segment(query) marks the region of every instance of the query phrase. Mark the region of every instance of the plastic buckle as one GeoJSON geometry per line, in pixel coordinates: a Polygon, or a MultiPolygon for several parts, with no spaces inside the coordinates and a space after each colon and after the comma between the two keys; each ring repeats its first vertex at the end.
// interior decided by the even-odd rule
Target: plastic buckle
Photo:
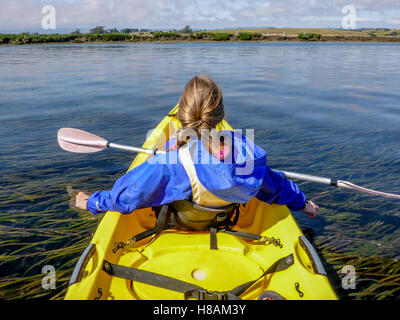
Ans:
{"type": "Polygon", "coordinates": [[[227,300],[228,298],[227,294],[225,292],[211,291],[203,290],[199,290],[199,300],[227,300]]]}

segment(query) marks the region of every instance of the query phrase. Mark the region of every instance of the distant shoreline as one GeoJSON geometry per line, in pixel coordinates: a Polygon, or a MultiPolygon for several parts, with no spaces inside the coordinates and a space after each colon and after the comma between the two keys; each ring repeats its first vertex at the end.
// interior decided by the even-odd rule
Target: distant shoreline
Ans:
{"type": "Polygon", "coordinates": [[[361,30],[306,29],[237,29],[233,30],[219,30],[184,33],[172,31],[170,32],[135,32],[131,33],[73,34],[0,34],[0,45],[52,44],[65,44],[69,43],[73,44],[88,43],[124,43],[147,42],[246,42],[269,42],[273,41],[278,42],[357,42],[400,42],[400,30],[381,30],[377,29],[361,30]]]}

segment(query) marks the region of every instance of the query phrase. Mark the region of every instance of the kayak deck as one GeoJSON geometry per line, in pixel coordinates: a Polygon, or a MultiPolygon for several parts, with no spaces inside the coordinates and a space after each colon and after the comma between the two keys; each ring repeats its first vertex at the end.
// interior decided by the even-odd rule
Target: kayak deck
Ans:
{"type": "MultiPolygon", "coordinates": [[[[114,250],[117,242],[125,242],[133,236],[154,226],[156,221],[154,213],[151,208],[140,209],[126,216],[117,212],[107,212],[102,219],[90,244],[80,258],[72,276],[65,299],[113,299],[120,300],[135,299],[158,300],[176,300],[185,298],[182,293],[143,283],[111,276],[102,269],[105,260],[113,264],[145,270],[191,283],[212,291],[228,291],[241,284],[257,279],[273,264],[281,258],[293,254],[294,262],[289,268],[263,277],[239,297],[243,299],[258,299],[262,292],[269,290],[275,291],[286,299],[338,299],[326,275],[321,262],[314,249],[304,236],[289,210],[286,206],[264,203],[255,198],[243,206],[241,204],[238,223],[233,229],[239,231],[258,234],[270,238],[279,239],[282,247],[277,246],[270,242],[254,241],[223,233],[217,233],[218,250],[210,250],[210,236],[208,232],[168,229],[157,235],[142,240],[118,250],[114,250]]],[[[164,151],[165,141],[173,131],[180,127],[179,121],[174,117],[168,116],[163,119],[144,144],[142,148],[157,148],[164,151]]],[[[150,156],[138,153],[129,170],[146,161],[150,156]]],[[[222,130],[233,130],[224,120],[216,129],[222,130]]],[[[170,114],[177,112],[176,106],[170,114]]]]}

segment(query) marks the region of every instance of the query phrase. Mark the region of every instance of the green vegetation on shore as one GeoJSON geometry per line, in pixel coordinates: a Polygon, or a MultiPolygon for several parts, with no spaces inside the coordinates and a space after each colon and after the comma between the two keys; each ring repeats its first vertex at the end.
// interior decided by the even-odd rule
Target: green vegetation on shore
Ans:
{"type": "Polygon", "coordinates": [[[299,39],[306,40],[320,40],[321,38],[321,34],[315,33],[307,33],[303,32],[305,33],[299,33],[298,35],[299,39]]]}
{"type": "Polygon", "coordinates": [[[194,31],[188,26],[181,30],[163,31],[152,31],[145,29],[130,29],[126,28],[119,31],[114,28],[106,31],[101,25],[90,30],[90,33],[81,33],[79,28],[70,34],[40,34],[36,33],[32,34],[28,33],[14,34],[0,34],[0,44],[33,44],[56,43],[74,43],[97,42],[127,42],[150,41],[361,41],[400,42],[400,30],[382,29],[343,30],[333,29],[277,29],[273,28],[265,29],[236,29],[205,31],[194,31]]]}

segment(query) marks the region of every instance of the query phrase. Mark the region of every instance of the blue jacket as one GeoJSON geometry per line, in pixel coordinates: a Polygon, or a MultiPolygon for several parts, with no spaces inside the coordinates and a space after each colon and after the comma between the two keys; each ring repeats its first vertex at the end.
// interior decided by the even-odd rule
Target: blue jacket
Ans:
{"type": "MultiPolygon", "coordinates": [[[[255,197],[264,202],[286,205],[293,211],[301,210],[305,203],[305,195],[296,184],[287,179],[283,175],[271,170],[266,163],[266,152],[250,141],[244,136],[233,131],[224,131],[223,134],[227,134],[232,138],[234,151],[230,159],[218,160],[210,154],[199,140],[191,140],[188,145],[193,151],[193,160],[197,178],[206,189],[217,197],[225,201],[235,203],[245,203],[255,197]]],[[[192,199],[192,189],[191,182],[178,154],[182,150],[176,150],[161,154],[157,154],[140,165],[128,172],[116,181],[112,189],[108,191],[97,191],[90,196],[87,203],[88,210],[94,214],[109,211],[116,211],[126,214],[138,209],[166,204],[179,200],[192,199]]]]}

